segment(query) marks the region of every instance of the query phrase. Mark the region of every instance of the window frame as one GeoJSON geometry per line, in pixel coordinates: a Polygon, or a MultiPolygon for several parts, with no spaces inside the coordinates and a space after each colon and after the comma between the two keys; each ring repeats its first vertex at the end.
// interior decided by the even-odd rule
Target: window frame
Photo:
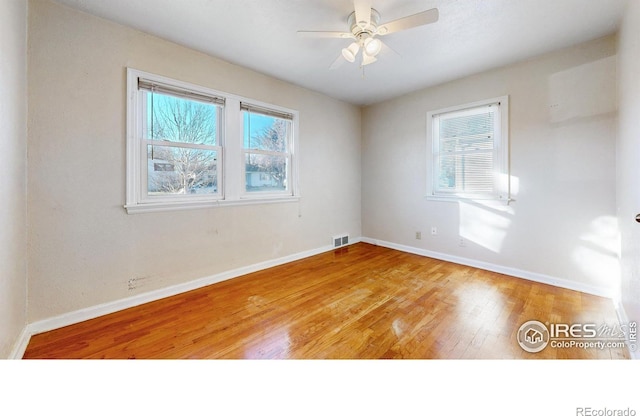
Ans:
{"type": "Polygon", "coordinates": [[[288,110],[276,106],[264,107],[264,104],[255,102],[250,100],[244,100],[241,102],[240,117],[242,124],[241,130],[243,139],[241,153],[242,160],[241,167],[242,173],[241,198],[246,199],[262,199],[283,196],[287,197],[295,195],[292,178],[293,166],[293,159],[294,143],[293,138],[295,134],[294,122],[295,116],[288,110]],[[286,145],[286,151],[282,152],[257,149],[249,149],[244,146],[244,114],[247,112],[251,113],[251,108],[257,114],[286,120],[290,123],[287,130],[286,145]],[[269,156],[281,156],[285,158],[286,162],[286,189],[279,191],[259,191],[251,192],[246,190],[246,154],[259,154],[269,156]]]}
{"type": "Polygon", "coordinates": [[[450,201],[473,200],[493,200],[508,203],[510,199],[509,132],[509,95],[454,106],[427,112],[427,180],[426,199],[431,200],[450,201]],[[467,112],[472,112],[491,105],[496,105],[493,144],[493,192],[460,192],[443,190],[439,189],[438,184],[440,161],[440,140],[438,128],[440,116],[449,116],[455,113],[461,114],[467,112]]]}
{"type": "MultiPolygon", "coordinates": [[[[216,106],[216,145],[199,144],[186,142],[176,142],[164,140],[155,140],[148,138],[144,130],[149,128],[144,120],[147,113],[147,100],[141,99],[139,104],[141,113],[140,119],[136,120],[137,135],[140,142],[140,172],[141,176],[139,181],[140,203],[144,204],[186,202],[198,202],[215,201],[224,198],[224,184],[222,178],[224,163],[223,155],[224,123],[224,117],[225,109],[224,104],[211,103],[216,106]],[[215,151],[217,152],[216,175],[217,183],[217,191],[213,194],[204,194],[199,195],[179,194],[151,195],[143,190],[148,188],[148,169],[143,169],[147,162],[147,155],[146,150],[149,145],[160,147],[180,148],[184,149],[186,148],[215,151]]],[[[138,94],[142,93],[139,88],[138,94]]],[[[198,92],[202,93],[204,91],[200,90],[198,92]]]]}
{"type": "MultiPolygon", "coordinates": [[[[254,100],[127,67],[126,140],[126,201],[124,206],[128,214],[150,212],[202,208],[260,203],[294,202],[299,200],[297,158],[294,150],[297,150],[298,124],[299,113],[294,110],[254,100]],[[220,134],[215,147],[219,148],[217,163],[217,194],[172,195],[148,196],[147,188],[148,175],[146,142],[151,141],[142,137],[141,126],[146,115],[146,101],[142,100],[138,85],[139,78],[197,94],[217,97],[224,100],[217,129],[220,134]],[[289,163],[287,168],[288,188],[286,194],[281,192],[256,195],[244,192],[244,167],[242,118],[241,103],[246,102],[261,108],[291,115],[291,131],[289,135],[289,163]]],[[[174,142],[159,141],[158,145],[177,146],[174,142]]]]}

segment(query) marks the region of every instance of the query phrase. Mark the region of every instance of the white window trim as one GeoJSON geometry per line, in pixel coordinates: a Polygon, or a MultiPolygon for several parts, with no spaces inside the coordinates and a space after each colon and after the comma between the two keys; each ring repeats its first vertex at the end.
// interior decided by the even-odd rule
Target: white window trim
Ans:
{"type": "Polygon", "coordinates": [[[506,203],[511,202],[510,191],[509,141],[509,96],[503,96],[427,112],[427,180],[426,199],[430,200],[454,202],[464,200],[494,200],[506,203]],[[434,130],[435,126],[434,118],[439,115],[466,110],[471,110],[476,107],[486,106],[500,102],[498,114],[499,118],[500,131],[494,132],[494,152],[495,156],[494,170],[496,191],[492,194],[450,193],[441,192],[437,194],[435,183],[437,179],[437,162],[438,156],[434,130]]]}
{"type": "Polygon", "coordinates": [[[298,185],[298,168],[296,152],[298,147],[298,123],[299,113],[294,110],[222,92],[131,68],[127,68],[126,145],[126,202],[124,206],[128,214],[151,212],[207,208],[225,206],[290,202],[299,201],[300,197],[298,185]],[[222,134],[218,141],[221,151],[218,167],[218,191],[217,195],[187,197],[167,196],[161,201],[156,198],[150,198],[142,188],[142,182],[146,173],[146,163],[142,164],[142,143],[138,134],[141,106],[138,102],[138,77],[149,80],[208,95],[218,96],[226,99],[222,114],[222,134]],[[242,120],[239,102],[246,102],[292,115],[292,133],[290,139],[290,167],[288,173],[291,187],[286,193],[272,193],[257,195],[243,192],[244,178],[242,178],[244,155],[242,151],[242,120]]]}

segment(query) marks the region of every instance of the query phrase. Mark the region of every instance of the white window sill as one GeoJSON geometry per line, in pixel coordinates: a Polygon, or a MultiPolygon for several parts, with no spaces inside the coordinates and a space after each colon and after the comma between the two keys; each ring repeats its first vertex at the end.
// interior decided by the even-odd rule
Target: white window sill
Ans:
{"type": "Polygon", "coordinates": [[[276,197],[272,196],[269,197],[261,197],[247,198],[236,200],[223,200],[201,201],[160,202],[150,203],[132,204],[124,206],[128,214],[133,214],[155,212],[185,210],[209,208],[232,206],[281,203],[298,202],[301,198],[297,196],[276,197]]]}

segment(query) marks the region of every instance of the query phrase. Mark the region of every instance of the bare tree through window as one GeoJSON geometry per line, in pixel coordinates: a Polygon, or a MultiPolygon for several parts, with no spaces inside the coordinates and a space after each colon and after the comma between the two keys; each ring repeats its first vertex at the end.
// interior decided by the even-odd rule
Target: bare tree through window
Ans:
{"type": "Polygon", "coordinates": [[[282,191],[287,189],[288,153],[288,138],[291,122],[287,120],[260,114],[245,112],[245,158],[246,192],[271,191],[282,191]]]}
{"type": "Polygon", "coordinates": [[[217,174],[218,152],[215,148],[218,144],[217,129],[218,106],[212,104],[149,92],[147,101],[148,115],[147,122],[149,139],[154,143],[147,146],[149,164],[148,171],[148,193],[175,194],[208,193],[217,193],[217,174]]]}

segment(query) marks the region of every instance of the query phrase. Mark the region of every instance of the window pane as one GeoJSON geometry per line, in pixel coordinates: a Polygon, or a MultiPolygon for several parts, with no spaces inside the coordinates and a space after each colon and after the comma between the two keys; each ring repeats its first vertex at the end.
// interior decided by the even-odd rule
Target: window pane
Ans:
{"type": "Polygon", "coordinates": [[[282,152],[287,152],[287,138],[290,125],[290,121],[257,113],[252,113],[248,111],[243,111],[244,133],[244,148],[249,149],[282,152]]]}
{"type": "Polygon", "coordinates": [[[287,156],[258,154],[254,153],[246,153],[245,158],[246,192],[262,192],[287,191],[287,156]]]}
{"type": "Polygon", "coordinates": [[[174,142],[213,145],[217,145],[218,105],[201,102],[157,93],[145,92],[146,105],[147,113],[144,138],[151,140],[164,140],[174,142]]]}
{"type": "Polygon", "coordinates": [[[197,149],[165,146],[148,145],[148,195],[189,194],[216,194],[218,187],[217,169],[218,157],[218,150],[197,149]]]}
{"type": "Polygon", "coordinates": [[[438,189],[453,192],[480,193],[494,192],[493,167],[493,153],[489,152],[481,152],[470,154],[445,154],[441,155],[440,162],[438,184],[438,189]]]}
{"type": "Polygon", "coordinates": [[[494,127],[494,113],[490,108],[484,109],[480,108],[472,111],[463,110],[460,114],[451,114],[442,118],[439,125],[439,147],[440,151],[439,168],[439,175],[437,179],[437,188],[442,191],[458,193],[467,193],[471,194],[490,193],[494,191],[493,169],[494,127]]]}

